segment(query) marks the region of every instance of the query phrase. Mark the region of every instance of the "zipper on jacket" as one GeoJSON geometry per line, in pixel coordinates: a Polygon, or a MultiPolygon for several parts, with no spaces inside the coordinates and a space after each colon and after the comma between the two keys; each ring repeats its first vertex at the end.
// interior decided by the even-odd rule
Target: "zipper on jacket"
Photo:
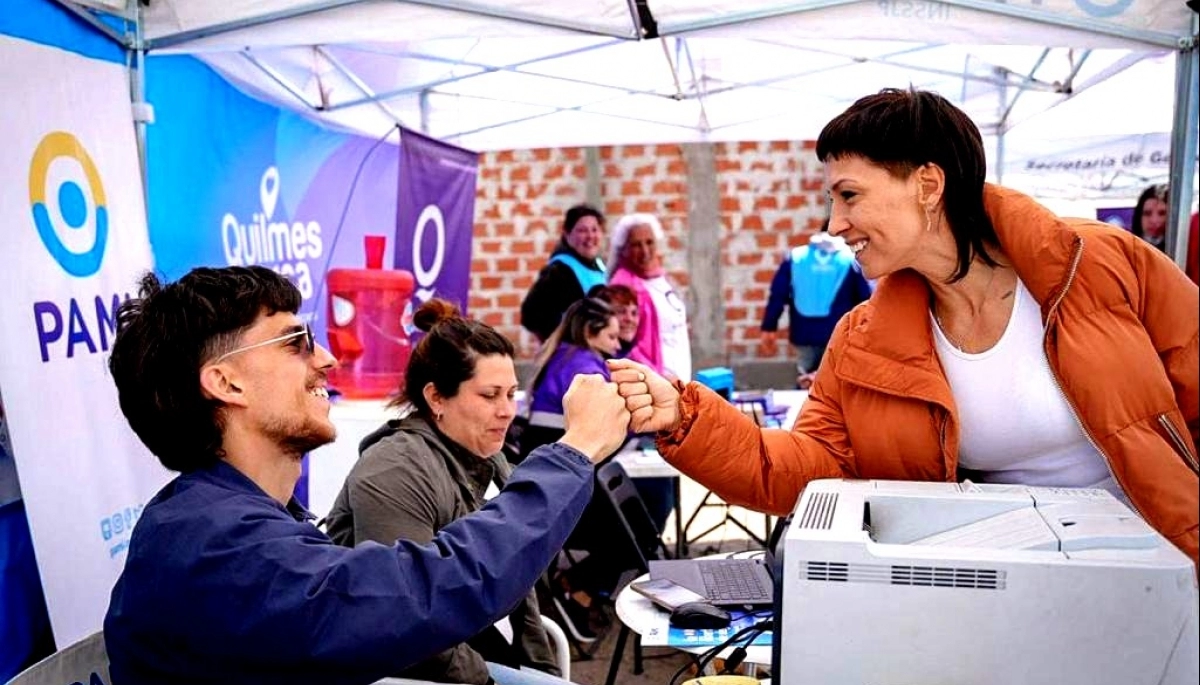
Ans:
{"type": "MultiPolygon", "coordinates": [[[[1135,512],[1144,519],[1146,518],[1138,508],[1130,495],[1128,490],[1117,476],[1112,466],[1110,457],[1099,445],[1080,416],[1078,409],[1063,388],[1056,369],[1050,361],[1050,356],[1048,348],[1049,325],[1047,325],[1043,334],[1043,350],[1054,384],[1066,403],[1085,437],[1092,446],[1102,458],[1110,475],[1126,495],[1126,499],[1135,512]]],[[[1078,267],[1082,257],[1084,242],[1083,237],[1077,237],[1078,241],[1065,284],[1051,306],[1047,318],[1048,324],[1055,315],[1060,304],[1065,297],[1077,274],[1078,267]]]]}
{"type": "MultiPolygon", "coordinates": [[[[948,451],[946,443],[946,432],[949,419],[949,412],[943,408],[938,407],[937,411],[939,416],[939,446],[942,456],[943,466],[948,458],[948,451]]],[[[957,470],[958,464],[957,457],[955,460],[955,470],[957,470]]],[[[950,473],[948,470],[946,477],[950,479],[950,473]]]]}
{"type": "Polygon", "coordinates": [[[1167,414],[1161,414],[1156,418],[1168,435],[1169,439],[1179,454],[1191,469],[1194,473],[1200,474],[1200,466],[1188,447],[1186,442],[1175,426],[1171,421],[1167,414]]]}

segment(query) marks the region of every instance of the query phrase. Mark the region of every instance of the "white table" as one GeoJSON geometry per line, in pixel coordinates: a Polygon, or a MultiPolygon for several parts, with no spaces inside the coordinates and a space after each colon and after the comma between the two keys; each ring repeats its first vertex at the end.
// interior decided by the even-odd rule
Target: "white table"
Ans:
{"type": "MultiPolygon", "coordinates": [[[[680,477],[680,472],[664,460],[656,449],[638,449],[634,447],[627,447],[618,452],[613,459],[622,465],[627,474],[632,478],[673,477],[680,477]]],[[[635,444],[636,440],[629,443],[635,444]]]]}
{"type": "MultiPolygon", "coordinates": [[[[653,604],[649,599],[634,591],[627,585],[617,596],[615,603],[616,612],[620,621],[631,630],[641,636],[664,634],[656,631],[666,631],[669,625],[669,615],[667,611],[653,604]]],[[[744,663],[755,665],[769,665],[772,660],[772,647],[762,645],[753,645],[747,648],[744,663]]],[[[710,647],[672,647],[697,655],[705,653],[710,647]]],[[[734,648],[727,648],[718,653],[718,658],[727,659],[734,648]]],[[[644,574],[632,582],[637,582],[649,578],[648,574],[644,574]]],[[[710,555],[710,558],[724,558],[726,554],[710,555]]]]}

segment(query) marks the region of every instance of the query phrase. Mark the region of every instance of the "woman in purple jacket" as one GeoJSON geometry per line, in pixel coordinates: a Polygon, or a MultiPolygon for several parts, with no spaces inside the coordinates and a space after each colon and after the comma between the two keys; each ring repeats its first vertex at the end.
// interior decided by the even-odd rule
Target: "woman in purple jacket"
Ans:
{"type": "Polygon", "coordinates": [[[604,363],[604,358],[613,356],[620,348],[618,317],[606,302],[593,298],[584,298],[571,305],[566,311],[562,321],[546,341],[535,360],[535,374],[527,395],[530,399],[530,411],[528,425],[521,434],[520,454],[522,459],[538,446],[555,441],[565,433],[563,398],[576,374],[600,374],[608,379],[608,371],[604,363]]]}

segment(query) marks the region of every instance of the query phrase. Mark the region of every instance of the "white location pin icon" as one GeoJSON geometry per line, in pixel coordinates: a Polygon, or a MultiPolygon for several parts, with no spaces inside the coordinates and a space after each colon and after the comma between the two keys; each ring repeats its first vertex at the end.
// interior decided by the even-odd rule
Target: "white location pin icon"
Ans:
{"type": "Polygon", "coordinates": [[[279,174],[276,167],[271,166],[264,173],[260,182],[260,198],[265,218],[268,222],[272,219],[279,193],[279,174]]]}

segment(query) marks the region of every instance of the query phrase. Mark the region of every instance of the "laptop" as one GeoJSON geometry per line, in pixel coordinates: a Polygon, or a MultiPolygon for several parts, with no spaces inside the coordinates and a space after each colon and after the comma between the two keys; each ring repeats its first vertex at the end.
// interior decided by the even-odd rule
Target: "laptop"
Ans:
{"type": "Polygon", "coordinates": [[[703,596],[712,604],[718,606],[772,606],[774,583],[766,560],[759,558],[706,558],[708,559],[655,560],[649,561],[649,574],[651,579],[666,578],[703,596]]]}

